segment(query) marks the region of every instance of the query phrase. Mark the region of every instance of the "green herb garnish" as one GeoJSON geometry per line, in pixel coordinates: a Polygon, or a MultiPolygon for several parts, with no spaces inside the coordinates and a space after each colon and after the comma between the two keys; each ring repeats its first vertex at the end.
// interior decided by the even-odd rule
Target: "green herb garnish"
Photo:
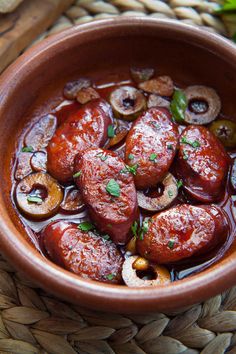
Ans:
{"type": "Polygon", "coordinates": [[[168,192],[168,195],[170,198],[173,197],[173,193],[170,189],[168,192]]]}
{"type": "Polygon", "coordinates": [[[173,145],[171,144],[167,144],[167,149],[169,150],[173,150],[173,145]]]}
{"type": "Polygon", "coordinates": [[[133,154],[129,154],[128,157],[129,160],[133,160],[134,159],[134,155],[133,154]]]}
{"type": "Polygon", "coordinates": [[[177,187],[178,189],[182,187],[183,185],[183,181],[181,179],[177,181],[177,187]]]}
{"type": "Polygon", "coordinates": [[[95,156],[98,157],[103,161],[107,160],[108,156],[106,155],[104,155],[106,154],[102,152],[100,153],[99,153],[95,156]]]}
{"type": "Polygon", "coordinates": [[[186,96],[184,92],[180,90],[175,90],[172,100],[170,104],[170,109],[173,116],[173,119],[178,123],[180,123],[184,122],[185,113],[188,104],[186,96]]]}
{"type": "Polygon", "coordinates": [[[197,140],[193,141],[193,142],[189,140],[185,137],[182,137],[181,139],[181,143],[187,144],[195,148],[199,147],[201,146],[199,141],[197,140]]]}
{"type": "Polygon", "coordinates": [[[183,158],[184,160],[188,160],[188,156],[189,157],[187,152],[184,150],[183,151],[183,158]]]}
{"type": "Polygon", "coordinates": [[[151,123],[156,129],[160,129],[160,123],[159,125],[156,121],[152,121],[151,123]]]}
{"type": "Polygon", "coordinates": [[[109,125],[108,128],[107,133],[109,138],[113,138],[115,136],[115,132],[114,127],[113,125],[109,125]]]}
{"type": "Polygon", "coordinates": [[[151,218],[145,218],[143,221],[142,225],[139,231],[139,236],[140,240],[143,240],[144,239],[144,235],[145,235],[149,228],[149,219],[151,218]]]}
{"type": "Polygon", "coordinates": [[[75,178],[79,177],[82,173],[82,171],[80,171],[76,172],[73,176],[73,178],[75,178]]]}
{"type": "Polygon", "coordinates": [[[90,231],[94,229],[96,227],[90,222],[86,221],[81,223],[78,225],[78,228],[82,231],[86,231],[84,232],[89,231],[90,231]]]}
{"type": "Polygon", "coordinates": [[[115,274],[111,273],[107,275],[106,278],[111,281],[112,280],[115,278],[115,274]]]}
{"type": "Polygon", "coordinates": [[[155,162],[157,161],[156,157],[157,159],[157,154],[153,153],[151,155],[150,153],[149,160],[155,162]]]}
{"type": "Polygon", "coordinates": [[[106,191],[111,195],[115,197],[119,197],[120,195],[120,188],[118,183],[113,179],[111,179],[108,183],[106,187],[106,191]]]}
{"type": "Polygon", "coordinates": [[[136,175],[138,166],[138,164],[136,164],[132,166],[126,165],[125,168],[120,171],[120,173],[128,173],[128,172],[134,175],[136,175]]]}
{"type": "Polygon", "coordinates": [[[173,249],[175,243],[174,240],[169,240],[168,245],[169,248],[172,249],[173,249]]]}
{"type": "Polygon", "coordinates": [[[26,146],[21,149],[22,152],[26,152],[30,153],[34,152],[34,148],[31,146],[26,146]]]}
{"type": "Polygon", "coordinates": [[[102,235],[101,237],[105,240],[107,241],[110,240],[110,236],[106,234],[107,235],[102,235]]]}
{"type": "Polygon", "coordinates": [[[41,198],[37,196],[29,196],[31,195],[27,196],[27,201],[31,203],[41,204],[43,202],[42,198],[41,198]]]}
{"type": "Polygon", "coordinates": [[[138,225],[137,221],[134,221],[134,222],[131,227],[132,232],[135,237],[137,237],[138,229],[138,225]]]}

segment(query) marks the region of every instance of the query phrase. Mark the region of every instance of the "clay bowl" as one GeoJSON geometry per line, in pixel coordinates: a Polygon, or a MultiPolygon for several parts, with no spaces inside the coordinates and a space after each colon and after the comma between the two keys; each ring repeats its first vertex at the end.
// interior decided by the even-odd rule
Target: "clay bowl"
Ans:
{"type": "Polygon", "coordinates": [[[95,309],[125,313],[171,310],[193,304],[215,295],[236,283],[236,247],[232,247],[220,261],[198,274],[163,287],[135,289],[122,286],[113,286],[86,280],[60,268],[42,256],[26,239],[24,230],[17,217],[10,198],[12,160],[18,135],[29,116],[30,107],[37,103],[47,105],[48,93],[54,94],[58,88],[62,89],[62,83],[73,77],[96,72],[104,73],[133,65],[156,66],[160,73],[165,73],[173,77],[175,81],[184,84],[203,84],[215,87],[222,99],[224,113],[235,117],[236,107],[235,93],[236,81],[236,47],[228,41],[218,36],[190,26],[168,21],[140,18],[125,18],[117,20],[104,20],[94,23],[73,28],[46,40],[29,50],[5,71],[0,80],[1,103],[0,108],[0,179],[1,183],[0,198],[0,243],[1,251],[14,266],[36,282],[41,287],[61,298],[95,309]]]}

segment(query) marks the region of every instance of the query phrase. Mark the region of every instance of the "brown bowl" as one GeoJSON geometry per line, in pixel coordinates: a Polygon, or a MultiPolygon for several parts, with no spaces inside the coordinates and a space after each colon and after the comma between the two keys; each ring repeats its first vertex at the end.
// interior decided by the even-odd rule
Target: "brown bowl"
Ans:
{"type": "Polygon", "coordinates": [[[55,295],[75,303],[97,309],[124,313],[133,312],[164,311],[196,303],[212,296],[236,284],[236,247],[232,247],[220,261],[198,274],[162,287],[148,288],[131,288],[104,284],[83,279],[57,266],[44,257],[27,241],[24,230],[11,203],[11,170],[17,138],[29,115],[30,107],[42,103],[47,107],[48,92],[55,94],[65,81],[76,76],[93,73],[105,73],[112,69],[116,70],[133,65],[148,65],[158,67],[159,73],[165,73],[173,77],[175,81],[184,85],[193,84],[203,84],[215,87],[222,99],[224,113],[233,117],[236,111],[235,89],[236,85],[236,47],[221,37],[193,27],[169,21],[140,18],[123,18],[118,20],[105,20],[73,28],[48,39],[29,50],[5,71],[0,80],[1,103],[0,108],[0,178],[1,182],[0,201],[0,246],[3,253],[14,265],[42,287],[55,295]]]}

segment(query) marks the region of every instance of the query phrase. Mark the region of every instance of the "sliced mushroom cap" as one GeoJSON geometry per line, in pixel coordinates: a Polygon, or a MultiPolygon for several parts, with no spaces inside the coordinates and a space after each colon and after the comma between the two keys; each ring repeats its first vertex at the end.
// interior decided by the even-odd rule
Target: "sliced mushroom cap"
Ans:
{"type": "Polygon", "coordinates": [[[126,285],[130,287],[145,287],[162,285],[166,285],[171,282],[170,273],[165,267],[157,265],[149,265],[149,268],[146,270],[138,270],[134,268],[134,264],[137,259],[141,257],[137,256],[130,256],[124,261],[122,269],[122,277],[126,285]],[[148,279],[149,273],[153,279],[148,279]]]}
{"type": "Polygon", "coordinates": [[[213,121],[218,115],[221,109],[221,101],[218,95],[215,90],[209,87],[203,86],[191,86],[187,87],[184,91],[188,102],[188,107],[185,113],[185,121],[190,124],[195,124],[202,125],[207,124],[213,121]]]}
{"type": "Polygon", "coordinates": [[[81,88],[81,90],[79,90],[76,97],[77,101],[81,104],[83,104],[87,103],[92,100],[97,99],[101,96],[99,94],[94,88],[90,87],[83,87],[85,88],[81,88]]]}
{"type": "Polygon", "coordinates": [[[64,199],[60,206],[63,212],[70,213],[77,213],[82,211],[83,209],[84,211],[85,206],[84,202],[83,202],[81,193],[78,189],[73,187],[65,191],[65,194],[64,199]]]}
{"type": "Polygon", "coordinates": [[[49,217],[55,213],[58,209],[63,198],[63,194],[62,190],[60,186],[55,179],[52,178],[49,174],[41,172],[37,172],[29,175],[20,181],[16,188],[16,201],[19,208],[22,212],[32,218],[37,219],[43,219],[49,217]]]}
{"type": "Polygon", "coordinates": [[[140,91],[135,88],[131,86],[122,86],[112,91],[110,98],[110,102],[112,106],[114,113],[117,118],[121,118],[130,121],[135,119],[146,107],[146,100],[144,96],[140,91]]]}
{"type": "Polygon", "coordinates": [[[166,99],[162,97],[155,94],[150,94],[149,98],[148,99],[147,106],[148,108],[157,107],[162,107],[169,108],[170,106],[170,102],[166,99]]]}
{"type": "Polygon", "coordinates": [[[132,67],[130,70],[131,76],[133,80],[137,83],[138,83],[151,79],[151,78],[154,74],[154,69],[152,68],[142,68],[132,67]]]}
{"type": "Polygon", "coordinates": [[[148,196],[142,191],[137,191],[137,193],[138,205],[143,209],[150,211],[157,211],[162,210],[166,208],[174,201],[178,194],[178,191],[177,182],[174,176],[170,173],[168,173],[166,177],[163,179],[162,184],[164,188],[162,195],[158,197],[152,197],[148,196]]]}
{"type": "Polygon", "coordinates": [[[66,83],[65,87],[64,88],[63,93],[65,97],[66,98],[71,100],[76,98],[78,92],[83,88],[87,88],[91,86],[91,80],[87,78],[81,78],[77,80],[76,80],[66,83]]]}
{"type": "Polygon", "coordinates": [[[139,88],[146,92],[156,94],[162,96],[172,96],[174,89],[174,85],[172,79],[168,76],[160,76],[144,82],[143,82],[139,84],[139,88]]]}
{"type": "Polygon", "coordinates": [[[44,151],[38,151],[34,152],[32,157],[31,158],[30,162],[32,169],[36,172],[45,171],[46,173],[47,168],[46,163],[47,165],[47,153],[44,151]]]}

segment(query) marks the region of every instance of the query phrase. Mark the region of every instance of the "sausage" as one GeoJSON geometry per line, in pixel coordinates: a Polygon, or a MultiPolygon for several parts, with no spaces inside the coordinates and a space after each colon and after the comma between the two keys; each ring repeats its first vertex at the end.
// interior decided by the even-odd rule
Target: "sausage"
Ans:
{"type": "Polygon", "coordinates": [[[97,148],[91,148],[76,156],[75,161],[75,172],[80,171],[80,176],[75,181],[81,191],[83,199],[88,208],[89,214],[95,224],[100,231],[109,235],[116,244],[126,244],[129,238],[129,230],[137,216],[138,211],[137,196],[132,174],[127,169],[123,161],[113,152],[97,148]],[[114,190],[116,196],[110,193],[114,190]]]}
{"type": "Polygon", "coordinates": [[[50,259],[62,267],[79,275],[84,278],[88,278],[99,281],[111,283],[121,283],[121,274],[123,261],[123,257],[115,245],[110,241],[106,240],[101,237],[96,235],[90,231],[86,232],[81,231],[76,224],[64,221],[56,221],[46,226],[41,235],[43,244],[50,259]]]}
{"type": "Polygon", "coordinates": [[[176,150],[178,138],[178,131],[176,125],[171,120],[170,112],[165,108],[151,108],[145,112],[136,120],[127,137],[126,144],[125,160],[128,165],[138,165],[137,172],[134,178],[135,184],[138,189],[143,189],[149,187],[155,187],[157,183],[164,178],[174,158],[176,150]]]}
{"type": "Polygon", "coordinates": [[[137,239],[137,249],[139,254],[151,261],[161,264],[172,263],[195,255],[204,253],[215,247],[220,242],[224,241],[228,232],[228,225],[226,217],[221,209],[214,206],[193,206],[186,204],[182,204],[155,215],[149,220],[147,232],[143,235],[143,240],[137,239]]]}
{"type": "Polygon", "coordinates": [[[111,124],[110,110],[110,106],[105,100],[94,100],[81,108],[75,113],[68,117],[66,121],[57,129],[47,148],[48,156],[48,160],[47,167],[48,171],[53,177],[62,182],[67,182],[72,180],[74,160],[75,156],[78,152],[82,151],[91,146],[103,146],[108,138],[107,133],[108,126],[111,124]]]}
{"type": "Polygon", "coordinates": [[[230,164],[230,158],[220,141],[206,128],[202,126],[192,126],[185,128],[180,137],[180,147],[176,164],[176,172],[179,178],[183,180],[184,187],[191,196],[202,202],[211,202],[216,201],[223,195],[224,189],[224,184],[230,164]]]}

